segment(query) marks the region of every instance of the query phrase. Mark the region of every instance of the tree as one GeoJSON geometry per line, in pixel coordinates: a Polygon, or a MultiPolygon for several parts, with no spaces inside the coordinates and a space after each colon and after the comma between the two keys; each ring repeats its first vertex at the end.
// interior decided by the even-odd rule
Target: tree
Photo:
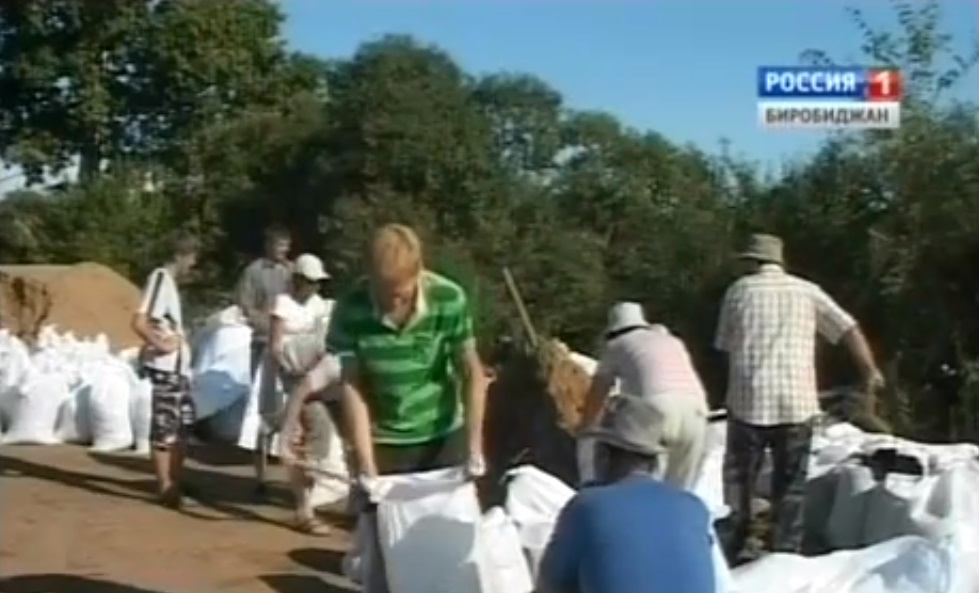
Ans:
{"type": "Polygon", "coordinates": [[[181,164],[182,142],[203,123],[226,117],[255,105],[268,105],[298,89],[319,84],[307,61],[289,56],[277,35],[282,16],[274,4],[266,0],[240,0],[232,3],[216,0],[108,0],[96,3],[79,0],[14,1],[0,5],[0,113],[0,156],[5,161],[23,166],[30,184],[41,183],[45,174],[65,170],[77,161],[81,181],[91,180],[112,164],[164,159],[164,165],[181,164]]]}

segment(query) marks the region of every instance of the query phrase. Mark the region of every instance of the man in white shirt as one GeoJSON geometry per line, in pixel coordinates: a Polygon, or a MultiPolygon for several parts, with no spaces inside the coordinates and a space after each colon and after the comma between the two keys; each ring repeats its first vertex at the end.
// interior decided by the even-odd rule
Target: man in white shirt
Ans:
{"type": "Polygon", "coordinates": [[[647,323],[641,304],[623,301],[610,310],[604,348],[586,400],[582,428],[586,429],[596,422],[616,381],[622,393],[641,398],[656,407],[664,417],[663,432],[667,441],[665,480],[681,488],[692,489],[699,475],[706,449],[708,405],[704,388],[683,342],[662,325],[647,323]]]}
{"type": "Polygon", "coordinates": [[[180,479],[189,431],[195,419],[193,403],[190,395],[189,382],[191,358],[183,322],[181,301],[177,284],[196,264],[199,248],[197,238],[182,234],[174,240],[171,261],[150,273],[143,292],[141,302],[132,320],[132,329],[145,341],[140,355],[141,373],[152,383],[151,430],[152,456],[158,484],[158,493],[163,504],[175,508],[181,504],[182,498],[180,479]]]}
{"type": "Polygon", "coordinates": [[[727,394],[728,421],[725,489],[732,509],[733,531],[728,552],[733,559],[741,555],[750,529],[752,494],[766,449],[771,448],[773,461],[771,480],[774,528],[769,546],[776,552],[799,553],[803,540],[803,505],[814,418],[820,413],[815,362],[817,333],[832,343],[842,342],[850,352],[862,374],[868,394],[882,388],[883,380],[866,340],[855,320],[817,285],[785,272],[782,241],[773,235],[754,235],[739,257],[748,272],[728,288],[723,301],[714,346],[728,355],[729,370],[727,394]]]}

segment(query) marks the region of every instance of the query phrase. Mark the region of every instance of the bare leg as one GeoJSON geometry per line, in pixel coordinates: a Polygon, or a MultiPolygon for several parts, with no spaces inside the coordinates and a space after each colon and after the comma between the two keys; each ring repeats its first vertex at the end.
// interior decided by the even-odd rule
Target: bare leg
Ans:
{"type": "Polygon", "coordinates": [[[182,441],[178,441],[173,445],[168,453],[169,461],[169,465],[170,479],[173,484],[180,484],[183,476],[183,467],[186,456],[186,442],[182,441]]]}
{"type": "Polygon", "coordinates": [[[267,488],[266,479],[268,464],[268,456],[271,438],[263,429],[258,438],[256,450],[254,456],[254,465],[257,482],[255,490],[256,497],[264,498],[267,494],[267,488]]]}
{"type": "Polygon", "coordinates": [[[154,470],[157,480],[158,492],[162,495],[173,487],[174,483],[172,476],[172,458],[170,449],[154,448],[151,454],[154,466],[154,470]]]}
{"type": "Polygon", "coordinates": [[[289,484],[294,496],[297,520],[302,521],[306,521],[311,520],[314,516],[314,509],[311,507],[309,494],[312,483],[304,471],[299,468],[293,467],[289,467],[288,472],[289,484]]]}

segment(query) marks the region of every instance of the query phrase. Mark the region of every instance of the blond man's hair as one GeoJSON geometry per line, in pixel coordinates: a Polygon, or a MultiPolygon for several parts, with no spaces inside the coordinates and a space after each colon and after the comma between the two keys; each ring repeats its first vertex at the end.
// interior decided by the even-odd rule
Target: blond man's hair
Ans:
{"type": "Polygon", "coordinates": [[[424,267],[421,241],[414,230],[404,224],[386,224],[375,232],[370,245],[370,260],[372,275],[379,280],[386,282],[403,282],[411,279],[419,275],[424,267]]]}

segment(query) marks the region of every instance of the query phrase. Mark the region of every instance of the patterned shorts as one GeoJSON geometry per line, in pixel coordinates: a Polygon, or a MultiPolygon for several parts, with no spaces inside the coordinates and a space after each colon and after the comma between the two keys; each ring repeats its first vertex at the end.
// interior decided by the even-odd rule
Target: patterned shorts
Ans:
{"type": "Polygon", "coordinates": [[[179,373],[169,372],[146,368],[144,372],[152,385],[151,420],[150,440],[155,449],[164,450],[179,442],[183,442],[188,436],[195,419],[195,411],[190,392],[190,387],[188,378],[179,373]]]}

